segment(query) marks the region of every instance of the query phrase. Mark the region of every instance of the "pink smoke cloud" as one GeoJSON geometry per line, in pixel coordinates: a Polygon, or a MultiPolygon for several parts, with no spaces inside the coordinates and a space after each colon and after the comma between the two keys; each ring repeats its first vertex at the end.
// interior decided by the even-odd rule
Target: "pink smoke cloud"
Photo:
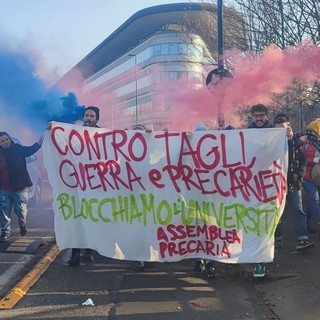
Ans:
{"type": "Polygon", "coordinates": [[[320,79],[320,48],[312,44],[306,42],[283,50],[271,45],[260,55],[249,52],[245,54],[237,51],[230,51],[225,53],[225,59],[232,67],[234,75],[233,79],[225,78],[222,83],[215,86],[204,87],[198,90],[193,89],[194,85],[183,79],[174,84],[170,83],[167,87],[162,85],[160,92],[165,92],[170,93],[176,102],[171,118],[171,123],[172,129],[189,130],[198,122],[216,121],[219,110],[223,113],[227,121],[234,124],[235,120],[233,116],[234,112],[241,106],[262,103],[267,105],[271,103],[273,94],[283,93],[293,80],[297,79],[310,84],[316,80],[320,79]]]}

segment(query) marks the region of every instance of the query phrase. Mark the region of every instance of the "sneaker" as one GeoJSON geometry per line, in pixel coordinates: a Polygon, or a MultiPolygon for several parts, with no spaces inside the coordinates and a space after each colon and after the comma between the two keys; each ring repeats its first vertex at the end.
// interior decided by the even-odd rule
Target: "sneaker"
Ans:
{"type": "Polygon", "coordinates": [[[284,244],[282,239],[280,240],[275,240],[275,248],[278,249],[283,248],[284,244]]]}
{"type": "Polygon", "coordinates": [[[297,246],[296,245],[296,250],[302,250],[307,248],[311,248],[314,247],[314,243],[311,242],[307,240],[299,240],[297,246]]]}
{"type": "Polygon", "coordinates": [[[195,266],[192,272],[192,274],[201,274],[205,269],[205,264],[203,260],[197,260],[195,264],[195,266]]]}
{"type": "Polygon", "coordinates": [[[255,278],[258,277],[264,277],[265,275],[265,264],[263,263],[260,263],[256,264],[256,265],[254,269],[253,275],[255,278]]]}
{"type": "Polygon", "coordinates": [[[9,241],[10,237],[9,235],[1,235],[0,239],[0,243],[1,242],[9,241]]]}
{"type": "Polygon", "coordinates": [[[20,226],[20,234],[22,237],[26,236],[27,232],[27,230],[25,226],[20,226]]]}
{"type": "Polygon", "coordinates": [[[210,262],[206,264],[205,268],[207,273],[207,277],[209,278],[216,277],[217,275],[217,273],[214,267],[212,262],[210,262]]]}

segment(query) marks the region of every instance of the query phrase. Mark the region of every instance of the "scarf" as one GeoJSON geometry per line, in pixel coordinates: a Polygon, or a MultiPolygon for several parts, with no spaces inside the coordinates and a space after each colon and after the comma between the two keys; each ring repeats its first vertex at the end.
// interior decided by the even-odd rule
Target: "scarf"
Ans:
{"type": "Polygon", "coordinates": [[[319,153],[320,151],[320,138],[316,135],[312,133],[309,133],[308,131],[307,135],[310,142],[311,141],[318,151],[319,153]]]}

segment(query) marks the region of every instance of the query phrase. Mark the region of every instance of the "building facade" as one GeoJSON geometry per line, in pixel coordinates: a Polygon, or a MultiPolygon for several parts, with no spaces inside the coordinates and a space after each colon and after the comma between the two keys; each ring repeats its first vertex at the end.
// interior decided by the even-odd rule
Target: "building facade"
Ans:
{"type": "MultiPolygon", "coordinates": [[[[155,130],[160,130],[170,126],[170,115],[174,108],[174,86],[170,86],[171,83],[181,80],[190,82],[192,90],[197,90],[205,85],[205,80],[208,73],[215,66],[217,59],[217,50],[214,50],[217,36],[216,6],[186,3],[178,3],[158,6],[147,8],[136,13],[116,30],[63,77],[58,82],[59,86],[70,91],[82,92],[87,101],[95,101],[107,116],[102,126],[113,129],[131,128],[135,123],[140,123],[155,130]],[[81,75],[77,82],[72,81],[74,88],[67,88],[68,84],[75,73],[81,75]]],[[[243,50],[245,34],[240,32],[242,27],[240,17],[236,15],[229,19],[227,30],[229,35],[237,24],[235,36],[240,39],[233,39],[243,50]]]]}

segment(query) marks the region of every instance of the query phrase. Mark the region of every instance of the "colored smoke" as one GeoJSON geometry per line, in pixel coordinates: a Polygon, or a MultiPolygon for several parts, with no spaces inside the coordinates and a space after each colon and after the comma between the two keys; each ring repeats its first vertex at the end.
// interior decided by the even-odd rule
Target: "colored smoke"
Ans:
{"type": "Polygon", "coordinates": [[[66,95],[63,91],[57,88],[49,88],[45,79],[41,79],[38,74],[38,70],[36,64],[39,63],[39,57],[36,53],[29,50],[16,50],[5,48],[0,46],[0,104],[1,120],[0,122],[1,130],[4,130],[20,139],[28,136],[36,135],[37,137],[44,132],[48,122],[52,120],[72,123],[82,118],[82,113],[84,106],[79,106],[76,95],[70,92],[66,95]]]}
{"type": "MultiPolygon", "coordinates": [[[[249,52],[245,54],[235,51],[226,52],[225,57],[232,69],[233,79],[226,78],[219,84],[215,86],[191,83],[186,79],[174,80],[162,85],[154,96],[154,114],[169,109],[172,113],[168,130],[184,130],[191,131],[197,123],[202,122],[211,127],[215,126],[219,109],[226,119],[226,125],[231,124],[238,127],[233,116],[238,108],[245,105],[249,106],[256,103],[263,103],[267,105],[271,103],[273,94],[284,92],[295,78],[310,84],[320,78],[320,48],[311,44],[301,43],[300,45],[281,50],[271,45],[260,55],[249,52]],[[173,100],[170,106],[166,103],[173,100]]],[[[48,121],[53,120],[72,123],[81,119],[84,105],[98,105],[101,109],[101,115],[100,124],[111,119],[111,112],[115,119],[124,115],[120,112],[121,108],[114,94],[108,92],[102,97],[86,97],[79,86],[82,81],[82,74],[76,70],[72,70],[73,74],[71,82],[64,83],[62,88],[51,88],[47,86],[47,81],[39,76],[39,64],[44,71],[45,65],[39,56],[30,50],[16,50],[5,48],[0,46],[0,70],[1,74],[0,91],[1,130],[6,130],[10,133],[13,128],[19,128],[19,132],[31,128],[38,133],[43,133],[48,121]]],[[[155,67],[155,73],[160,73],[159,67],[155,67]]],[[[139,106],[143,111],[144,105],[139,106]]]]}
{"type": "Polygon", "coordinates": [[[258,103],[262,103],[267,105],[271,103],[273,95],[285,92],[288,86],[296,79],[311,84],[316,80],[320,80],[320,48],[314,45],[306,43],[301,43],[300,45],[282,50],[274,46],[270,46],[260,55],[249,52],[245,54],[235,51],[226,52],[225,57],[233,69],[234,79],[225,78],[221,83],[216,86],[212,86],[204,87],[199,90],[194,90],[193,84],[183,79],[179,81],[174,85],[170,82],[170,86],[162,87],[159,94],[162,94],[171,92],[175,98],[176,102],[173,107],[174,111],[171,121],[171,130],[189,130],[198,122],[203,122],[207,124],[212,119],[217,119],[218,109],[223,113],[228,123],[235,125],[235,120],[232,116],[238,108],[245,105],[249,106],[258,103]]]}

